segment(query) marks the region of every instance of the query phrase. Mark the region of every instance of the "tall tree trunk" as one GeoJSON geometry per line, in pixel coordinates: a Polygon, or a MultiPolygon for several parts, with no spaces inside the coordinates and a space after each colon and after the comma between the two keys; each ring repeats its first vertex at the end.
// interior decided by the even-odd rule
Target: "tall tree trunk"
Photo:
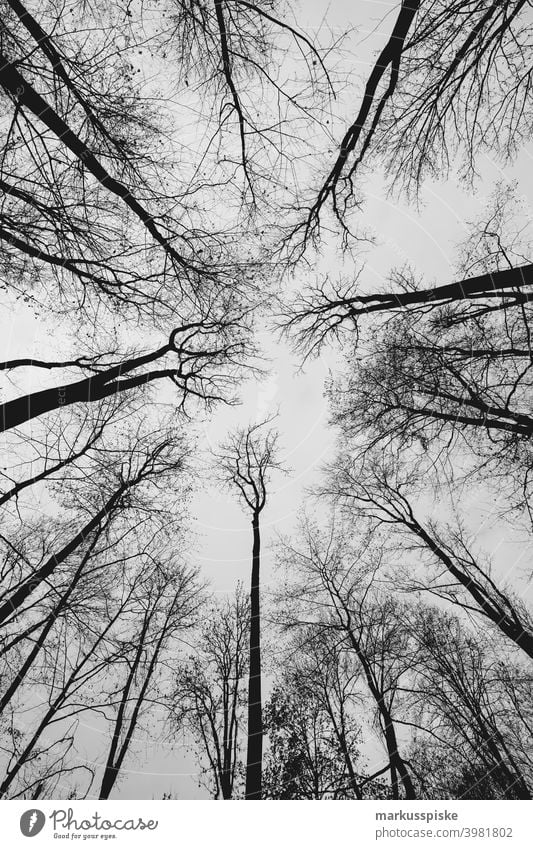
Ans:
{"type": "Polygon", "coordinates": [[[138,640],[136,653],[124,686],[119,707],[114,725],[111,743],[101,783],[99,799],[108,799],[118,776],[118,769],[116,761],[121,735],[123,728],[126,708],[130,698],[130,693],[141,659],[145,644],[146,635],[151,617],[146,613],[138,640]]]}
{"type": "Polygon", "coordinates": [[[84,543],[93,531],[100,528],[103,523],[107,522],[111,513],[122,496],[142,478],[138,475],[133,480],[122,483],[104,505],[78,532],[60,551],[53,555],[39,568],[32,574],[23,580],[12,593],[8,600],[0,605],[0,624],[12,617],[34,591],[51,576],[55,569],[71,555],[78,547],[84,543]]]}
{"type": "Polygon", "coordinates": [[[35,641],[30,651],[16,673],[11,683],[0,698],[0,717],[20,686],[22,685],[28,672],[46,641],[48,635],[62,612],[67,606],[68,602],[82,575],[85,567],[100,537],[100,530],[98,530],[83,557],[68,587],[49,614],[45,621],[44,627],[35,641]]]}
{"type": "MultiPolygon", "coordinates": [[[[49,706],[45,714],[37,726],[28,742],[11,768],[8,767],[6,774],[0,786],[0,798],[4,798],[12,784],[22,768],[31,758],[35,747],[41,736],[51,723],[57,721],[57,715],[67,701],[74,687],[79,685],[82,671],[91,658],[95,657],[97,650],[113,627],[123,611],[126,603],[125,601],[121,608],[113,615],[104,628],[73,669],[70,674],[49,706]]],[[[97,665],[103,662],[99,661],[97,665]]]]}
{"type": "Polygon", "coordinates": [[[356,636],[352,627],[352,621],[350,612],[337,589],[333,586],[333,591],[346,617],[346,622],[344,622],[338,611],[339,618],[351,644],[361,664],[368,687],[376,703],[380,718],[389,760],[392,794],[396,800],[399,796],[399,787],[398,776],[400,777],[404,790],[405,799],[416,799],[416,792],[408,768],[399,751],[394,722],[390,711],[385,700],[384,692],[375,679],[369,659],[360,641],[356,636]]]}
{"type": "Polygon", "coordinates": [[[414,518],[406,524],[427,546],[445,566],[458,582],[462,584],[479,605],[479,612],[483,614],[497,626],[499,630],[520,647],[524,653],[533,659],[533,634],[512,603],[511,599],[499,590],[489,576],[480,569],[477,570],[485,577],[488,585],[488,590],[467,572],[457,566],[453,559],[442,547],[414,518]]]}
{"type": "Polygon", "coordinates": [[[409,772],[405,763],[399,752],[396,732],[392,718],[382,698],[379,699],[378,706],[383,723],[385,739],[390,763],[391,783],[394,799],[399,797],[397,775],[399,775],[404,788],[405,799],[416,799],[416,793],[409,772]]]}
{"type": "Polygon", "coordinates": [[[220,779],[220,784],[222,795],[223,800],[229,800],[232,798],[231,777],[229,768],[224,767],[220,779]]]}
{"type": "Polygon", "coordinates": [[[148,632],[153,618],[155,614],[160,596],[156,598],[154,605],[147,610],[138,639],[136,655],[122,695],[120,707],[115,722],[113,735],[110,750],[101,784],[100,799],[108,799],[117,779],[130,746],[138,721],[141,709],[145,701],[148,688],[156,669],[160,652],[168,633],[172,615],[174,611],[177,598],[176,594],[167,613],[154,647],[153,652],[143,677],[142,684],[137,695],[133,700],[134,705],[130,718],[126,721],[126,710],[134,680],[140,667],[143,653],[146,649],[148,632]]]}
{"type": "Polygon", "coordinates": [[[245,799],[260,799],[262,792],[262,756],[263,734],[261,692],[260,620],[260,541],[259,512],[254,512],[252,523],[253,531],[253,545],[250,602],[251,615],[250,624],[250,654],[249,671],[247,755],[245,799]]]}

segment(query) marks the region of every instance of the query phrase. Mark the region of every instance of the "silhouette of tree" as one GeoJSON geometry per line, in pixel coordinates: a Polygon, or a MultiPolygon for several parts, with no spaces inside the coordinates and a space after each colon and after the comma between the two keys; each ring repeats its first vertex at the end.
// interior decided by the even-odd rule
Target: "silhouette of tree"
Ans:
{"type": "Polygon", "coordinates": [[[395,714],[402,680],[412,664],[408,635],[398,629],[397,622],[402,615],[401,608],[393,597],[386,600],[379,597],[373,587],[376,574],[381,564],[382,553],[372,549],[370,540],[363,537],[358,545],[349,543],[346,535],[334,521],[325,530],[304,519],[301,538],[295,544],[284,540],[281,549],[282,562],[290,564],[293,574],[297,569],[298,579],[287,591],[289,610],[286,621],[334,632],[345,649],[350,651],[358,664],[365,687],[365,695],[369,696],[387,752],[388,764],[367,780],[375,778],[389,770],[392,798],[399,798],[401,786],[405,798],[416,798],[416,792],[407,762],[400,752],[395,714]]]}
{"type": "Polygon", "coordinates": [[[408,579],[411,588],[425,588],[486,619],[528,656],[533,657],[533,629],[530,615],[516,592],[499,584],[493,576],[490,562],[473,551],[465,529],[458,521],[448,525],[444,519],[420,519],[410,499],[409,488],[413,489],[413,475],[379,458],[362,467],[345,456],[333,464],[331,478],[325,489],[337,503],[360,518],[366,518],[377,527],[386,528],[389,532],[398,531],[398,539],[407,551],[415,551],[422,562],[428,562],[435,577],[428,580],[419,580],[415,575],[408,579]],[[448,581],[442,579],[443,569],[448,575],[448,581]]]}
{"type": "Polygon", "coordinates": [[[243,708],[245,704],[244,687],[248,664],[247,650],[250,630],[249,599],[239,584],[234,596],[217,603],[213,602],[205,612],[206,622],[201,629],[195,642],[195,652],[181,665],[173,697],[173,721],[177,730],[183,728],[192,734],[198,754],[208,759],[208,785],[215,798],[230,799],[237,795],[241,769],[240,736],[243,708]]]}
{"type": "Polygon", "coordinates": [[[261,549],[260,516],[267,502],[268,484],[272,471],[282,468],[276,455],[278,432],[268,426],[273,419],[269,418],[243,429],[236,429],[216,453],[222,481],[238,495],[244,507],[251,512],[253,538],[250,601],[250,641],[246,778],[245,799],[261,799],[262,752],[263,747],[261,650],[260,621],[260,553],[261,549]]]}
{"type": "Polygon", "coordinates": [[[157,678],[161,678],[161,669],[165,668],[164,657],[170,643],[178,638],[180,633],[191,627],[195,620],[199,604],[199,590],[196,575],[193,571],[182,568],[171,570],[166,563],[158,564],[143,583],[138,612],[132,621],[141,623],[129,639],[130,653],[127,663],[127,671],[121,691],[113,685],[112,698],[117,701],[117,709],[111,724],[111,739],[99,793],[99,799],[107,799],[115,786],[126,756],[134,741],[133,736],[146,709],[153,700],[160,705],[163,701],[155,686],[157,678]]]}
{"type": "Polygon", "coordinates": [[[469,798],[531,798],[531,763],[524,740],[528,733],[527,717],[531,711],[530,698],[522,702],[522,716],[514,710],[506,691],[505,678],[518,682],[524,673],[511,663],[507,675],[503,673],[503,664],[498,656],[503,646],[489,647],[462,627],[459,620],[434,608],[419,606],[412,613],[408,626],[419,647],[419,663],[413,686],[416,702],[413,708],[413,722],[429,735],[419,741],[417,754],[413,757],[423,775],[427,793],[431,796],[446,794],[469,798]]]}
{"type": "MultiPolygon", "coordinates": [[[[283,672],[265,708],[265,727],[268,744],[264,774],[265,798],[363,798],[363,788],[368,789],[368,783],[359,766],[361,731],[356,715],[359,699],[356,687],[359,671],[334,632],[310,627],[291,627],[291,638],[281,659],[283,672]]],[[[281,618],[286,628],[289,623],[281,618]]]]}

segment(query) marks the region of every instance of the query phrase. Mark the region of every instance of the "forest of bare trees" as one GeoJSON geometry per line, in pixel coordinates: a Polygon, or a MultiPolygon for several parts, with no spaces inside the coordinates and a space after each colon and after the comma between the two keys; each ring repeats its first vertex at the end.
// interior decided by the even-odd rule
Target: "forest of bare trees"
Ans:
{"type": "Polygon", "coordinates": [[[79,2],[0,0],[0,286],[1,290],[0,637],[0,799],[210,798],[217,799],[531,799],[533,795],[533,600],[530,595],[533,500],[533,244],[530,170],[533,109],[533,12],[531,0],[401,0],[384,4],[229,0],[85,0],[79,2]],[[297,459],[307,441],[313,456],[297,459]],[[142,785],[144,771],[159,778],[142,785]]]}

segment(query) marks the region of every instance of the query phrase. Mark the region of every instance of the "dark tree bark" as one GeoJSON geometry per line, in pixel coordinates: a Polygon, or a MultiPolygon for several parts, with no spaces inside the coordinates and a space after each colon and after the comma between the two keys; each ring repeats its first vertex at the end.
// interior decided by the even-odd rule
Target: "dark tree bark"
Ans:
{"type": "Polygon", "coordinates": [[[262,752],[263,736],[261,690],[260,613],[260,516],[266,504],[268,479],[272,470],[282,468],[275,457],[278,434],[273,428],[262,434],[261,429],[271,422],[272,418],[267,418],[261,422],[233,432],[217,456],[221,469],[220,475],[224,483],[236,489],[243,503],[251,513],[253,535],[250,604],[251,619],[250,632],[250,651],[247,759],[245,799],[260,799],[262,791],[262,752]]]}
{"type": "Polygon", "coordinates": [[[33,113],[83,164],[99,183],[123,201],[126,205],[142,223],[153,239],[163,247],[171,259],[183,268],[192,269],[193,265],[173,247],[170,239],[156,226],[153,215],[134,197],[129,188],[111,175],[78,135],[71,129],[63,119],[22,75],[15,65],[4,54],[0,53],[0,84],[13,98],[15,103],[33,113]]]}
{"type": "MultiPolygon", "coordinates": [[[[403,493],[402,486],[389,481],[387,473],[377,467],[366,478],[363,471],[351,472],[342,462],[333,474],[332,484],[327,490],[338,503],[355,507],[364,515],[387,527],[394,526],[402,527],[421,542],[420,549],[429,551],[470,597],[462,600],[453,595],[454,603],[470,611],[475,611],[487,619],[530,658],[533,658],[533,632],[528,615],[505,589],[500,589],[487,570],[471,555],[466,546],[454,552],[453,543],[446,543],[435,527],[428,524],[424,525],[418,520],[408,499],[403,493]]],[[[456,545],[462,539],[459,535],[455,540],[456,545]]]]}
{"type": "Polygon", "coordinates": [[[100,536],[100,527],[95,533],[74,574],[67,588],[60,596],[57,602],[47,616],[44,625],[34,641],[33,646],[24,659],[12,681],[0,698],[0,717],[20,687],[24,684],[25,678],[45,644],[48,637],[58,619],[67,607],[70,598],[74,592],[100,536]]]}
{"type": "MultiPolygon", "coordinates": [[[[110,369],[108,373],[89,377],[72,383],[34,392],[5,403],[0,406],[0,432],[6,431],[49,412],[77,403],[91,403],[145,385],[162,378],[172,378],[176,373],[176,369],[161,369],[147,372],[125,379],[110,377],[117,374],[117,369],[110,369]]],[[[135,365],[132,360],[124,364],[123,374],[145,362],[149,362],[158,356],[162,356],[166,352],[162,350],[149,356],[136,358],[135,365]]]]}
{"type": "Polygon", "coordinates": [[[155,577],[154,584],[148,591],[148,601],[140,629],[133,639],[135,651],[120,697],[111,737],[111,742],[101,784],[99,798],[108,799],[115,785],[128,752],[143,709],[149,697],[150,687],[156,675],[161,657],[170,638],[179,630],[191,626],[190,616],[197,607],[198,587],[195,582],[194,573],[183,570],[168,580],[155,577]]]}
{"type": "Polygon", "coordinates": [[[245,799],[260,799],[262,792],[262,779],[261,775],[263,740],[262,702],[261,689],[261,654],[260,621],[260,528],[259,511],[252,518],[253,537],[252,570],[251,576],[250,603],[251,616],[250,621],[250,654],[249,677],[248,710],[248,738],[245,799]]]}
{"type": "Polygon", "coordinates": [[[433,537],[413,518],[410,527],[441,562],[455,579],[464,587],[477,604],[481,613],[485,616],[508,638],[512,641],[529,657],[533,659],[533,635],[528,624],[524,621],[510,598],[504,593],[498,590],[491,580],[487,579],[485,586],[458,566],[437,540],[433,537]]]}
{"type": "MultiPolygon", "coordinates": [[[[100,648],[105,646],[109,635],[113,627],[127,607],[129,599],[119,605],[97,635],[94,640],[90,641],[76,660],[71,671],[60,685],[52,690],[48,706],[44,714],[38,723],[32,727],[31,735],[14,761],[8,768],[5,776],[0,786],[0,797],[6,797],[13,783],[24,766],[30,759],[38,742],[47,728],[58,720],[58,715],[69,702],[70,697],[76,692],[83,682],[90,679],[109,664],[111,659],[108,646],[105,658],[97,656],[100,648]]],[[[76,708],[76,713],[90,709],[90,704],[81,708],[76,708]]],[[[113,658],[117,659],[116,650],[112,650],[113,658]]]]}
{"type": "Polygon", "coordinates": [[[379,55],[368,78],[359,111],[353,123],[346,132],[340,144],[338,156],[325,181],[318,191],[316,200],[310,210],[306,222],[297,229],[304,229],[304,243],[319,224],[321,210],[330,197],[334,212],[341,222],[344,217],[338,202],[338,186],[341,180],[350,184],[358,164],[362,159],[369,145],[387,101],[394,93],[398,80],[401,59],[405,41],[420,6],[420,0],[403,0],[402,4],[389,39],[379,55]],[[389,69],[389,84],[375,106],[379,85],[389,69]],[[351,154],[355,151],[362,137],[363,141],[359,155],[346,174],[345,170],[351,154]],[[375,105],[374,115],[369,125],[369,117],[375,105]]]}
{"type": "Polygon", "coordinates": [[[134,681],[140,665],[145,646],[147,634],[150,624],[152,610],[148,610],[145,615],[141,630],[137,637],[137,648],[129,669],[125,684],[122,690],[119,706],[113,728],[110,746],[99,793],[99,799],[108,799],[115,784],[133,733],[136,723],[137,715],[136,711],[139,701],[135,706],[133,716],[127,728],[125,739],[121,742],[121,737],[126,721],[125,715],[134,681]]]}
{"type": "Polygon", "coordinates": [[[12,400],[0,405],[0,432],[6,431],[53,410],[77,403],[92,403],[166,378],[172,380],[182,391],[183,399],[189,394],[208,399],[221,399],[216,390],[217,378],[209,379],[204,373],[207,364],[218,365],[222,362],[235,365],[242,352],[242,343],[217,339],[217,331],[223,334],[232,327],[237,331],[237,325],[225,318],[220,324],[206,320],[180,326],[173,330],[168,343],[150,352],[131,357],[74,382],[31,393],[12,400]],[[175,364],[130,375],[136,370],[162,359],[169,354],[174,354],[178,360],[175,364]],[[205,347],[208,337],[213,337],[213,348],[205,347]]]}
{"type": "Polygon", "coordinates": [[[44,563],[27,576],[20,580],[14,589],[3,594],[4,601],[0,605],[0,625],[10,619],[15,617],[29,596],[37,590],[54,572],[65,561],[91,538],[93,533],[107,523],[109,518],[121,504],[124,498],[142,482],[179,467],[180,459],[165,459],[165,454],[172,447],[170,441],[166,440],[147,450],[142,457],[138,459],[139,464],[137,468],[133,468],[134,454],[129,458],[128,471],[122,470],[119,484],[102,506],[57,552],[46,559],[44,563]]]}
{"type": "Polygon", "coordinates": [[[392,792],[394,800],[399,798],[399,785],[398,776],[403,786],[406,799],[416,799],[416,792],[408,768],[400,753],[396,732],[395,725],[382,688],[379,684],[373,671],[372,666],[361,642],[357,637],[352,625],[350,612],[340,592],[332,586],[333,591],[346,617],[345,623],[340,617],[342,627],[346,629],[347,636],[361,664],[369,690],[375,702],[382,726],[383,734],[389,759],[392,792]]]}
{"type": "Polygon", "coordinates": [[[17,589],[13,591],[9,599],[0,605],[0,624],[16,614],[29,596],[51,576],[55,569],[82,545],[101,524],[106,521],[109,515],[123,496],[136,482],[131,481],[120,486],[106,502],[102,508],[94,514],[88,522],[55,554],[48,558],[43,565],[21,583],[17,589]]]}
{"type": "Polygon", "coordinates": [[[293,305],[285,323],[286,331],[293,336],[297,344],[305,349],[317,350],[330,334],[334,334],[342,325],[357,326],[358,319],[371,313],[392,313],[411,310],[428,309],[464,302],[481,303],[484,299],[489,302],[485,310],[503,310],[533,301],[533,263],[479,275],[432,288],[407,291],[377,292],[366,294],[329,294],[325,287],[310,292],[293,305]]]}

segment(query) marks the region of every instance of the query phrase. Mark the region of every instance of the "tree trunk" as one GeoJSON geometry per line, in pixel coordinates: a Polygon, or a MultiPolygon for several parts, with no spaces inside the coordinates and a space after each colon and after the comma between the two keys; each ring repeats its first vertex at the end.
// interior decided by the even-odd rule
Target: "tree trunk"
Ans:
{"type": "Polygon", "coordinates": [[[152,352],[125,360],[120,365],[111,367],[91,376],[66,384],[30,393],[6,402],[0,405],[0,432],[6,431],[51,411],[77,403],[91,403],[149,383],[156,379],[173,374],[175,370],[169,369],[154,370],[126,378],[124,376],[136,369],[156,361],[169,352],[170,348],[168,344],[152,352]]]}
{"type": "Polygon", "coordinates": [[[405,799],[416,799],[416,793],[408,770],[404,761],[399,752],[395,728],[391,715],[386,707],[381,697],[378,702],[378,707],[384,726],[384,734],[390,763],[391,783],[394,799],[399,797],[397,775],[399,775],[404,788],[405,799]]]}
{"type": "Polygon", "coordinates": [[[104,522],[108,519],[111,512],[124,493],[134,486],[140,478],[138,477],[133,480],[122,484],[108,500],[104,505],[68,543],[57,553],[53,555],[38,569],[31,575],[21,582],[9,599],[0,606],[0,624],[16,613],[17,610],[38,587],[51,576],[55,569],[63,562],[81,545],[86,541],[88,536],[104,522]]]}
{"type": "MultiPolygon", "coordinates": [[[[445,566],[458,582],[462,584],[479,605],[479,612],[483,614],[490,620],[528,656],[533,659],[533,635],[529,630],[526,623],[521,620],[510,599],[498,590],[489,578],[489,589],[493,589],[492,595],[477,581],[466,572],[456,566],[452,559],[433,537],[415,520],[407,524],[411,530],[424,541],[427,546],[445,566]]],[[[480,573],[487,578],[480,568],[480,573]]]]}
{"type": "Polygon", "coordinates": [[[396,800],[399,796],[398,774],[403,786],[406,799],[416,799],[415,789],[407,767],[399,751],[395,728],[391,713],[385,702],[384,693],[375,680],[369,660],[360,642],[352,630],[350,614],[337,591],[336,595],[344,610],[347,617],[347,622],[343,623],[352,646],[361,664],[370,691],[375,701],[381,719],[383,732],[389,760],[392,792],[396,800]]]}
{"type": "Polygon", "coordinates": [[[134,679],[137,672],[144,648],[146,635],[150,619],[147,612],[138,640],[136,653],[124,686],[119,707],[114,725],[111,743],[102,779],[99,798],[103,800],[108,799],[118,776],[118,769],[116,761],[121,733],[123,729],[125,713],[134,679]]]}
{"type": "Polygon", "coordinates": [[[224,769],[221,775],[220,780],[220,784],[222,795],[223,800],[229,800],[232,798],[231,777],[229,769],[224,769]]]}
{"type": "Polygon", "coordinates": [[[255,512],[252,520],[253,536],[252,573],[251,580],[250,603],[251,614],[250,625],[250,651],[248,705],[248,733],[245,799],[260,799],[262,791],[262,750],[263,738],[261,692],[260,620],[260,540],[259,513],[255,512]]]}
{"type": "Polygon", "coordinates": [[[0,717],[18,689],[23,683],[27,673],[44,645],[47,637],[62,612],[65,608],[81,577],[84,569],[100,537],[99,531],[94,536],[77,569],[70,584],[55,606],[50,612],[46,620],[43,628],[25,659],[18,670],[13,680],[0,699],[0,717]]]}

